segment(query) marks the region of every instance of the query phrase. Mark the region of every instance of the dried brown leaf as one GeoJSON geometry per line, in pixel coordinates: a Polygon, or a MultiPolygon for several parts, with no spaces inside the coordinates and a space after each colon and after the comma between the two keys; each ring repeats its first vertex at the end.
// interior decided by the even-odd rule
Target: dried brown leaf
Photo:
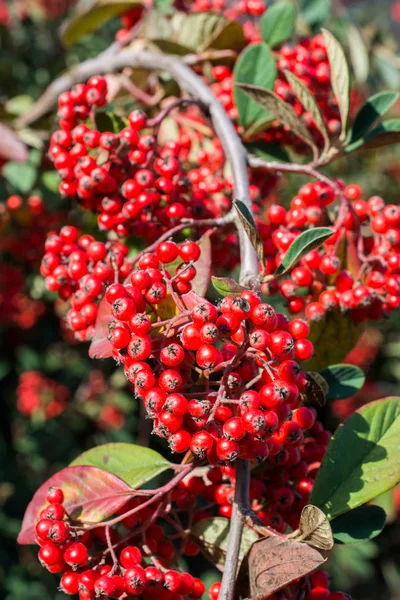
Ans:
{"type": "Polygon", "coordinates": [[[300,539],[315,548],[318,548],[322,550],[330,550],[334,544],[332,530],[328,519],[324,512],[317,507],[310,504],[304,507],[301,514],[299,527],[300,531],[300,539]]]}

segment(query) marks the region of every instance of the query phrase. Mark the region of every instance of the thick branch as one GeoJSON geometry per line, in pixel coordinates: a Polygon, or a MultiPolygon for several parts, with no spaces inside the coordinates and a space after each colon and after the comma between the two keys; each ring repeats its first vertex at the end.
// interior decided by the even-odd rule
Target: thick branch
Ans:
{"type": "Polygon", "coordinates": [[[237,459],[236,468],[235,496],[233,505],[229,535],[229,540],[221,588],[218,600],[232,600],[233,597],[239,559],[241,538],[247,514],[251,513],[251,508],[249,500],[250,466],[249,461],[237,459]]]}

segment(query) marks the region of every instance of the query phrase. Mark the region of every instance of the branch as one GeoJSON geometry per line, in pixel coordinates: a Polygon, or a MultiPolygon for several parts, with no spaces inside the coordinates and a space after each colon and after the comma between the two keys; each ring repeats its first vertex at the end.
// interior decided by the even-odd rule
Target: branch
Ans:
{"type": "Polygon", "coordinates": [[[251,513],[251,508],[249,499],[250,467],[250,462],[242,459],[237,459],[236,466],[236,472],[235,495],[232,512],[228,546],[224,570],[220,592],[218,600],[232,600],[233,597],[239,559],[241,538],[247,514],[251,513]]]}

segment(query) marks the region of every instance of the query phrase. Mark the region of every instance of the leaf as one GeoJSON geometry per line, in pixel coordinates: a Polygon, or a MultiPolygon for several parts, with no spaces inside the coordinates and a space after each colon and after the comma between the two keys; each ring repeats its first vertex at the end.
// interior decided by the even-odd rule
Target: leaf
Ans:
{"type": "Polygon", "coordinates": [[[261,237],[257,231],[253,217],[248,209],[244,203],[237,199],[234,203],[236,209],[240,220],[245,231],[257,254],[259,260],[262,264],[264,259],[263,241],[261,237]]]}
{"type": "Polygon", "coordinates": [[[212,276],[211,279],[212,285],[221,296],[228,296],[230,295],[237,296],[246,289],[231,278],[217,277],[212,276]]]}
{"type": "Polygon", "coordinates": [[[328,386],[326,381],[320,374],[313,371],[308,371],[306,374],[307,384],[305,390],[302,395],[305,402],[320,407],[325,405],[326,399],[326,395],[328,391],[328,386]]]}
{"type": "Polygon", "coordinates": [[[131,490],[130,486],[117,476],[96,467],[76,466],[71,466],[62,470],[51,477],[38,489],[26,510],[17,542],[23,544],[36,544],[34,530],[39,512],[47,505],[46,498],[48,488],[53,486],[62,488],[65,498],[64,505],[66,512],[79,521],[101,522],[112,515],[127,502],[131,490]]]}
{"type": "Polygon", "coordinates": [[[313,25],[318,25],[324,22],[330,16],[331,10],[332,0],[300,0],[300,6],[301,16],[304,21],[308,24],[313,25]]]}
{"type": "Polygon", "coordinates": [[[362,388],[365,382],[365,376],[363,372],[359,367],[348,364],[337,364],[329,367],[321,371],[320,375],[325,379],[328,385],[329,389],[326,395],[326,400],[337,400],[347,398],[353,395],[362,388]]]}
{"type": "MultiPolygon", "coordinates": [[[[195,524],[191,530],[191,535],[204,554],[221,570],[224,566],[229,540],[229,532],[230,520],[223,517],[214,517],[200,520],[195,524]]],[[[259,535],[250,528],[245,527],[243,533],[240,546],[239,559],[242,560],[246,553],[255,541],[259,540],[259,535]]]]}
{"type": "Polygon", "coordinates": [[[337,517],[331,521],[331,526],[335,543],[340,544],[344,544],[362,542],[374,538],[383,530],[386,520],[386,513],[381,507],[373,505],[363,505],[337,517]]]}
{"type": "Polygon", "coordinates": [[[313,148],[315,147],[315,143],[310,133],[304,124],[296,114],[290,104],[285,102],[268,89],[264,89],[258,86],[245,83],[238,83],[237,87],[244,91],[250,98],[261,106],[275,118],[284,124],[307,144],[313,148]]]}
{"type": "Polygon", "coordinates": [[[314,486],[310,501],[324,511],[330,519],[361,505],[396,485],[400,480],[400,398],[390,397],[367,404],[354,413],[339,426],[332,438],[321,464],[314,486]]]}
{"type": "Polygon", "coordinates": [[[299,526],[300,534],[300,540],[316,548],[324,550],[330,550],[333,546],[333,539],[331,527],[325,514],[317,507],[310,504],[304,507],[301,513],[299,526]]]}
{"type": "Polygon", "coordinates": [[[96,117],[95,115],[96,125],[96,129],[101,132],[108,132],[119,133],[123,128],[127,126],[127,120],[120,117],[114,113],[110,111],[101,111],[103,112],[96,111],[96,117]]]}
{"type": "Polygon", "coordinates": [[[108,340],[109,330],[109,325],[114,319],[111,311],[111,307],[104,296],[100,302],[96,321],[94,334],[88,352],[91,359],[99,359],[111,357],[113,352],[112,343],[108,340]]]}
{"type": "Polygon", "coordinates": [[[18,138],[12,129],[3,123],[0,123],[0,157],[8,161],[21,162],[27,161],[28,157],[28,152],[26,147],[18,138]]]}
{"type": "Polygon", "coordinates": [[[25,194],[31,191],[35,183],[37,175],[37,170],[31,163],[23,163],[10,161],[5,164],[2,170],[2,174],[16,192],[25,194]]]}
{"type": "Polygon", "coordinates": [[[205,296],[210,282],[211,270],[211,245],[210,234],[205,233],[198,242],[198,244],[201,250],[201,254],[199,260],[195,263],[196,271],[196,275],[191,282],[193,292],[200,296],[205,296]]]}
{"type": "Polygon", "coordinates": [[[271,143],[266,142],[262,140],[258,140],[253,142],[245,142],[244,145],[249,153],[255,156],[263,159],[267,161],[272,161],[276,160],[280,162],[290,162],[290,158],[286,150],[281,146],[277,144],[271,143]]]}
{"type": "Polygon", "coordinates": [[[285,540],[272,536],[255,542],[251,548],[247,559],[249,572],[250,588],[250,597],[262,600],[288,585],[292,582],[314,571],[324,563],[325,559],[317,549],[306,544],[290,540],[285,540]]]}
{"type": "MultiPolygon", "coordinates": [[[[235,83],[250,84],[259,86],[263,89],[273,89],[277,74],[276,63],[271,51],[267,45],[263,43],[252,44],[243,51],[236,62],[233,73],[235,83]]],[[[245,128],[262,119],[269,118],[269,108],[267,111],[235,85],[234,90],[234,96],[239,115],[239,123],[245,128]]]]}
{"type": "Polygon", "coordinates": [[[326,44],[331,73],[331,81],[334,94],[338,102],[342,126],[342,138],[346,134],[348,119],[350,108],[350,74],[348,65],[343,48],[336,38],[327,30],[322,28],[322,31],[326,44]]]}
{"type": "Polygon", "coordinates": [[[365,328],[365,324],[361,323],[356,323],[348,312],[341,312],[340,310],[328,311],[321,321],[311,323],[311,327],[309,338],[314,347],[314,356],[307,363],[307,369],[314,371],[319,371],[333,364],[342,362],[348,354],[355,346],[365,328]]]}
{"type": "Polygon", "coordinates": [[[330,143],[330,139],[328,130],[321,111],[317,102],[310,89],[293,74],[289,71],[285,69],[284,73],[296,96],[305,109],[311,116],[317,128],[320,132],[324,140],[326,149],[329,148],[330,143]]]}
{"type": "Polygon", "coordinates": [[[369,57],[369,50],[367,47],[360,29],[354,25],[350,23],[347,29],[347,35],[350,57],[356,82],[363,85],[368,79],[370,64],[369,57]]]}
{"type": "Polygon", "coordinates": [[[291,2],[283,0],[269,7],[262,16],[260,22],[261,34],[264,41],[272,48],[289,39],[293,36],[295,30],[296,18],[296,6],[291,2]]]}
{"type": "Polygon", "coordinates": [[[127,443],[109,443],[91,449],[83,453],[72,462],[70,466],[83,465],[98,467],[119,477],[132,488],[136,489],[171,467],[170,463],[157,452],[149,448],[127,443]]]}
{"type": "Polygon", "coordinates": [[[366,133],[364,137],[360,138],[345,148],[345,153],[350,153],[359,149],[364,150],[372,149],[392,144],[399,143],[400,139],[400,119],[390,119],[385,121],[370,131],[366,133]]]}
{"type": "Polygon", "coordinates": [[[80,0],[76,6],[71,16],[63,25],[61,29],[61,39],[63,44],[68,47],[74,44],[88,34],[97,29],[116,16],[120,15],[129,10],[142,7],[142,2],[139,0],[126,0],[122,1],[114,0],[80,0]]]}
{"type": "Polygon", "coordinates": [[[399,98],[399,92],[384,91],[376,94],[370,97],[357,114],[351,130],[350,143],[354,142],[366,134],[376,122],[378,120],[392,107],[399,98]]]}
{"type": "Polygon", "coordinates": [[[278,267],[275,274],[278,275],[285,273],[303,258],[307,254],[312,250],[318,247],[333,234],[333,229],[325,227],[321,227],[308,230],[301,233],[293,242],[286,253],[282,262],[278,267]]]}

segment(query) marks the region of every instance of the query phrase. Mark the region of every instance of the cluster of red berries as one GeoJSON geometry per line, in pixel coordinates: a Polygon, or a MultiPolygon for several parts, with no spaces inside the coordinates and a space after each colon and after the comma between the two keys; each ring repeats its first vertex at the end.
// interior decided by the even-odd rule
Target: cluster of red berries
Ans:
{"type": "MultiPolygon", "coordinates": [[[[165,539],[165,533],[161,526],[151,522],[154,511],[149,507],[121,520],[122,527],[131,531],[140,523],[145,531],[142,549],[136,546],[126,544],[115,529],[110,531],[111,543],[118,548],[119,560],[112,565],[103,557],[106,538],[104,528],[100,527],[86,531],[76,526],[71,526],[63,505],[64,499],[63,490],[50,487],[46,498],[48,504],[40,513],[35,529],[37,543],[41,546],[38,557],[42,565],[52,573],[61,573],[60,590],[69,595],[79,594],[79,600],[91,600],[98,597],[119,598],[125,594],[146,600],[179,600],[184,597],[198,599],[203,595],[205,587],[202,582],[188,573],[172,570],[167,565],[173,560],[175,550],[173,544],[165,539]],[[153,566],[148,557],[152,557],[157,566],[153,566]]],[[[132,506],[139,506],[142,501],[133,499],[123,510],[128,513],[132,506]]],[[[140,531],[136,537],[140,541],[140,531]]],[[[132,532],[128,537],[133,538],[132,532]]]]}
{"type": "MultiPolygon", "coordinates": [[[[343,188],[342,201],[348,203],[344,217],[340,219],[340,211],[333,224],[334,232],[321,249],[315,249],[308,253],[284,280],[270,280],[264,289],[269,293],[280,293],[287,301],[290,314],[304,313],[309,321],[319,321],[328,310],[351,311],[353,320],[379,319],[400,306],[400,210],[398,206],[385,204],[381,197],[375,195],[366,201],[361,198],[362,193],[359,186],[352,184],[343,188]],[[346,256],[353,253],[351,271],[347,269],[346,256]]],[[[336,191],[325,183],[306,183],[293,199],[289,211],[279,205],[271,205],[266,214],[268,223],[259,222],[260,234],[264,241],[266,275],[273,274],[293,242],[301,232],[315,226],[330,225],[330,217],[327,208],[339,198],[336,191]]]]}
{"type": "Polygon", "coordinates": [[[27,417],[35,416],[35,418],[49,419],[57,416],[65,410],[69,396],[69,392],[68,388],[54,380],[46,377],[38,371],[26,371],[20,375],[18,386],[16,391],[17,399],[17,407],[21,414],[27,417]]]}
{"type": "Polygon", "coordinates": [[[75,332],[75,336],[79,341],[91,340],[98,311],[98,301],[103,297],[105,286],[115,280],[127,278],[132,269],[132,261],[127,258],[129,248],[120,242],[104,242],[96,241],[90,234],[80,235],[78,229],[73,226],[64,226],[58,234],[51,233],[45,243],[45,253],[42,259],[40,271],[45,278],[46,288],[50,291],[56,291],[63,300],[70,300],[72,308],[68,312],[66,318],[69,328],[75,332]]]}
{"type": "MultiPolygon", "coordinates": [[[[281,600],[282,597],[288,600],[293,600],[298,597],[299,584],[303,587],[305,596],[302,596],[308,600],[350,600],[350,596],[342,592],[332,592],[329,590],[330,584],[329,577],[327,573],[323,571],[318,571],[303,579],[291,584],[284,589],[284,597],[280,593],[270,595],[269,600],[281,600]]],[[[209,594],[210,600],[218,600],[221,586],[221,583],[217,582],[212,585],[209,590],[209,594]]]]}
{"type": "MultiPolygon", "coordinates": [[[[69,92],[63,93],[59,98],[59,117],[60,129],[52,134],[49,154],[62,180],[59,188],[62,196],[77,198],[82,207],[98,212],[98,223],[101,230],[114,231],[121,237],[132,233],[149,241],[154,241],[165,231],[184,218],[204,218],[220,216],[221,207],[225,210],[224,203],[211,201],[210,195],[221,193],[227,182],[210,180],[210,169],[196,169],[188,175],[182,164],[182,160],[186,159],[192,143],[188,135],[159,147],[151,129],[142,130],[147,127],[147,117],[141,110],[135,110],[128,115],[127,126],[117,133],[90,128],[85,122],[91,113],[96,120],[96,108],[103,107],[106,101],[107,85],[105,78],[93,77],[85,84],[78,84],[69,92]]],[[[223,157],[221,148],[218,153],[223,157]]]]}
{"type": "Polygon", "coordinates": [[[297,448],[304,442],[303,430],[313,427],[316,415],[309,409],[301,406],[301,395],[306,389],[308,380],[295,361],[306,361],[312,356],[313,346],[307,338],[309,327],[305,321],[298,319],[290,322],[284,315],[275,312],[270,305],[261,303],[258,294],[244,290],[238,297],[226,296],[218,308],[205,300],[199,300],[192,310],[185,310],[185,297],[173,298],[178,304],[163,329],[145,313],[146,303],[155,304],[161,302],[167,295],[166,281],[157,266],[175,259],[178,251],[184,260],[196,260],[201,252],[195,242],[187,242],[179,247],[170,241],[158,245],[156,253],[146,253],[139,260],[139,269],[131,273],[131,286],[114,284],[107,288],[105,296],[110,305],[114,319],[110,324],[110,336],[114,357],[123,364],[127,378],[132,382],[136,394],[144,403],[149,415],[154,421],[155,434],[168,439],[172,450],[181,453],[190,449],[196,457],[213,463],[233,461],[238,457],[252,459],[270,456],[271,462],[283,464],[289,459],[286,447],[297,448]],[[149,264],[160,280],[153,282],[146,272],[149,264]]]}
{"type": "MultiPolygon", "coordinates": [[[[285,75],[285,71],[289,71],[296,75],[312,92],[317,101],[332,136],[336,136],[341,132],[340,118],[337,104],[332,92],[330,82],[330,69],[323,36],[319,34],[312,38],[304,38],[294,46],[285,45],[280,48],[277,57],[278,76],[275,83],[274,92],[279,98],[292,105],[295,112],[302,120],[313,136],[317,144],[322,144],[322,138],[311,116],[306,111],[294,93],[285,75]]],[[[225,108],[228,115],[234,120],[239,116],[233,95],[234,83],[233,73],[228,66],[218,65],[213,68],[212,73],[216,81],[209,86],[225,108]]],[[[268,129],[258,136],[265,141],[278,143],[292,146],[298,151],[304,151],[305,145],[289,129],[278,122],[274,122],[268,129]]]]}

